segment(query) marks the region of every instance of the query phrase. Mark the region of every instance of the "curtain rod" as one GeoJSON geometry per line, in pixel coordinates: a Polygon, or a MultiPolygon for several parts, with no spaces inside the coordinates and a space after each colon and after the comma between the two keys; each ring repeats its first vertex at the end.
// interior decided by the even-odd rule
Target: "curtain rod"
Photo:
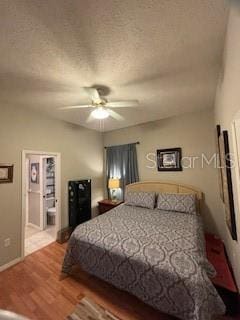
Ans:
{"type": "MultiPolygon", "coordinates": [[[[112,146],[105,146],[104,148],[106,149],[110,147],[113,147],[118,146],[120,145],[116,145],[112,146]]],[[[131,144],[140,144],[140,142],[138,141],[133,143],[128,143],[131,144]]],[[[125,145],[127,145],[126,143],[125,145]]]]}

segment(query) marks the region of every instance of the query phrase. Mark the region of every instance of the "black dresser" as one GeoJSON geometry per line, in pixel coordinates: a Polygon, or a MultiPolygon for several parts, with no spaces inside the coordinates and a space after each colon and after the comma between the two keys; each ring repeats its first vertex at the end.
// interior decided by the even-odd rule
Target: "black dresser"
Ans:
{"type": "Polygon", "coordinates": [[[69,207],[69,226],[74,229],[75,227],[84,222],[91,219],[91,182],[90,178],[85,180],[79,180],[69,181],[68,185],[69,207]]]}

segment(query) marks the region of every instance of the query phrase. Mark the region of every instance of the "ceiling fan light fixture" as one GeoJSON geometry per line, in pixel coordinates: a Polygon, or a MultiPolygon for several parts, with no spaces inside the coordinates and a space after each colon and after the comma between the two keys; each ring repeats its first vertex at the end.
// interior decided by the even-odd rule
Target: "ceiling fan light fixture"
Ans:
{"type": "Polygon", "coordinates": [[[104,119],[108,117],[109,115],[109,113],[105,108],[101,107],[97,107],[96,109],[91,112],[93,113],[91,113],[94,118],[97,119],[104,119]]]}

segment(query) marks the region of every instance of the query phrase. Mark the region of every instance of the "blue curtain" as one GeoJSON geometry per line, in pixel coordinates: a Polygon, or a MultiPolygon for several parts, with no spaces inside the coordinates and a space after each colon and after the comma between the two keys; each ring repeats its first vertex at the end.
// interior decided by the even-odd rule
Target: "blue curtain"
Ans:
{"type": "MultiPolygon", "coordinates": [[[[116,146],[106,147],[106,165],[107,181],[111,178],[120,178],[120,189],[116,190],[117,199],[121,200],[125,198],[124,197],[125,185],[139,181],[138,165],[137,160],[137,156],[136,143],[132,143],[134,144],[129,144],[116,146]]],[[[109,189],[108,190],[108,195],[111,196],[109,189]]]]}

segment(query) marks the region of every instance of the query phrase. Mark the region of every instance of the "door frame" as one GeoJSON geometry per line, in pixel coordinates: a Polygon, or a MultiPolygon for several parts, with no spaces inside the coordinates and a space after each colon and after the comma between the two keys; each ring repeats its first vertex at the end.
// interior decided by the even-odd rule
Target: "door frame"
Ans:
{"type": "Polygon", "coordinates": [[[29,171],[30,161],[26,156],[25,161],[25,184],[24,189],[26,193],[25,196],[25,206],[26,204],[25,211],[26,212],[25,219],[26,219],[25,224],[28,224],[29,222],[29,206],[28,204],[29,196],[28,192],[29,188],[29,176],[27,179],[27,171],[29,171]]]}
{"type": "Polygon", "coordinates": [[[56,204],[55,202],[56,208],[56,234],[57,236],[57,232],[61,229],[61,153],[57,152],[51,152],[31,150],[22,150],[22,177],[21,175],[22,182],[21,195],[22,207],[21,218],[22,222],[21,239],[21,259],[23,260],[25,256],[25,235],[26,213],[26,196],[27,198],[26,191],[26,159],[28,154],[31,154],[43,156],[54,156],[56,160],[55,175],[55,181],[56,185],[55,192],[56,204]]]}
{"type": "MultiPolygon", "coordinates": [[[[236,191],[234,194],[235,197],[236,195],[237,200],[235,204],[235,206],[238,205],[235,208],[236,211],[239,207],[240,209],[240,152],[238,144],[239,138],[238,140],[237,133],[237,125],[239,128],[240,124],[240,119],[238,118],[234,119],[231,124],[232,136],[233,152],[234,156],[234,169],[236,185],[235,183],[234,187],[236,187],[236,191]],[[237,162],[236,160],[237,157],[237,162]]],[[[236,216],[237,234],[239,237],[240,225],[240,218],[239,220],[237,214],[236,216]]]]}

